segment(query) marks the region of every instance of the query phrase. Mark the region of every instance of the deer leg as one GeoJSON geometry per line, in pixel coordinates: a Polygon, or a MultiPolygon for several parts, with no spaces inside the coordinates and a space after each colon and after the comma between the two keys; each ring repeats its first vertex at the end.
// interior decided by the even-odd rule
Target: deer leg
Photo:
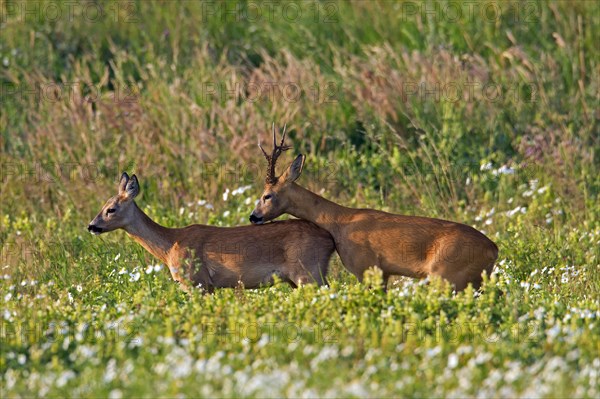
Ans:
{"type": "Polygon", "coordinates": [[[291,282],[298,288],[301,284],[302,285],[314,282],[313,277],[308,273],[296,273],[295,275],[291,276],[290,277],[291,282]]]}
{"type": "Polygon", "coordinates": [[[382,285],[383,291],[386,292],[387,292],[388,286],[388,284],[390,276],[389,274],[383,274],[382,285]]]}

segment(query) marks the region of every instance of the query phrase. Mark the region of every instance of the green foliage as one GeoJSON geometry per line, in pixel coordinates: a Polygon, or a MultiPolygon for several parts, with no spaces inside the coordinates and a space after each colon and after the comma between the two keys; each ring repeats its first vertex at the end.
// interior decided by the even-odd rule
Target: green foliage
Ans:
{"type": "MultiPolygon", "coordinates": [[[[433,2],[297,2],[97,1],[93,2],[7,1],[0,3],[1,164],[0,258],[0,392],[3,396],[83,396],[406,397],[484,396],[598,397],[600,290],[600,205],[598,103],[598,6],[593,2],[508,1],[479,3],[433,2]],[[257,134],[267,143],[271,123],[288,124],[289,143],[308,158],[300,183],[341,204],[462,221],[483,231],[501,248],[497,267],[479,292],[454,293],[440,280],[421,282],[399,277],[384,291],[376,270],[361,285],[336,258],[332,262],[328,287],[305,286],[295,290],[284,284],[256,290],[222,289],[211,295],[184,294],[158,262],[120,231],[92,238],[84,229],[106,199],[114,193],[122,170],[140,177],[139,206],[157,222],[171,227],[201,222],[221,226],[244,225],[263,184],[265,162],[256,146],[257,134]]],[[[294,158],[289,154],[281,157],[280,171],[294,158]]]]}

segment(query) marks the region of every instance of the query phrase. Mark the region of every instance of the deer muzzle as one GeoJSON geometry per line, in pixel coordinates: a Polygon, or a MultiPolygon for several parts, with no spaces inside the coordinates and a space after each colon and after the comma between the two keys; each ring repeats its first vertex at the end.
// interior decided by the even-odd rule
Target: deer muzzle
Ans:
{"type": "Polygon", "coordinates": [[[253,211],[250,216],[249,219],[251,223],[256,224],[262,224],[264,223],[264,219],[262,216],[260,217],[256,215],[254,211],[253,211]]]}
{"type": "Polygon", "coordinates": [[[87,228],[90,233],[97,235],[102,233],[103,231],[103,229],[93,224],[89,224],[87,228]]]}

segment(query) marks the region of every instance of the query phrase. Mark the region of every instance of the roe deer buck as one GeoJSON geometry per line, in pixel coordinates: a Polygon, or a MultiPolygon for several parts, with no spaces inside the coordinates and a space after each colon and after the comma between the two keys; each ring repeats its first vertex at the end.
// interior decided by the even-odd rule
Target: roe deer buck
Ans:
{"type": "Polygon", "coordinates": [[[246,289],[273,283],[273,275],[295,286],[307,283],[327,284],[325,278],[330,257],[334,250],[334,244],[330,235],[310,222],[299,220],[271,224],[257,228],[252,225],[228,228],[200,225],[193,225],[182,228],[166,228],[154,222],[133,202],[140,190],[137,178],[123,173],[118,188],[118,194],[107,201],[100,212],[88,226],[88,230],[95,235],[121,228],[153,255],[168,265],[172,278],[182,284],[183,288],[189,291],[189,282],[210,292],[215,288],[236,286],[241,282],[246,289]]]}
{"type": "Polygon", "coordinates": [[[398,215],[370,209],[353,209],[336,204],[294,183],[301,174],[305,158],[301,153],[280,177],[275,176],[275,167],[277,159],[282,152],[291,148],[284,144],[285,136],[285,126],[281,143],[277,145],[273,126],[273,151],[269,156],[259,143],[260,148],[268,161],[268,169],[264,191],[250,217],[252,223],[261,224],[285,213],[310,221],[329,232],[334,239],[336,248],[344,266],[361,280],[365,270],[375,265],[382,270],[385,285],[390,275],[400,275],[421,278],[431,275],[440,276],[453,284],[456,290],[463,290],[470,283],[477,289],[481,285],[483,271],[491,274],[498,252],[497,246],[481,232],[467,225],[444,220],[423,217],[398,215]]]}

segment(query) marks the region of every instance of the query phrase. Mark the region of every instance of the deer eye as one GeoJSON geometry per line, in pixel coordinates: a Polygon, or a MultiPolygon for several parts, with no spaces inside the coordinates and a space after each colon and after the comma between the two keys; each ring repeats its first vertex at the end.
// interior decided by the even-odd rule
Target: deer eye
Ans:
{"type": "Polygon", "coordinates": [[[115,212],[117,210],[114,208],[111,208],[107,209],[106,213],[109,214],[111,214],[115,212]]]}
{"type": "Polygon", "coordinates": [[[269,200],[273,197],[272,196],[271,194],[268,194],[264,196],[263,199],[265,201],[269,200]]]}

